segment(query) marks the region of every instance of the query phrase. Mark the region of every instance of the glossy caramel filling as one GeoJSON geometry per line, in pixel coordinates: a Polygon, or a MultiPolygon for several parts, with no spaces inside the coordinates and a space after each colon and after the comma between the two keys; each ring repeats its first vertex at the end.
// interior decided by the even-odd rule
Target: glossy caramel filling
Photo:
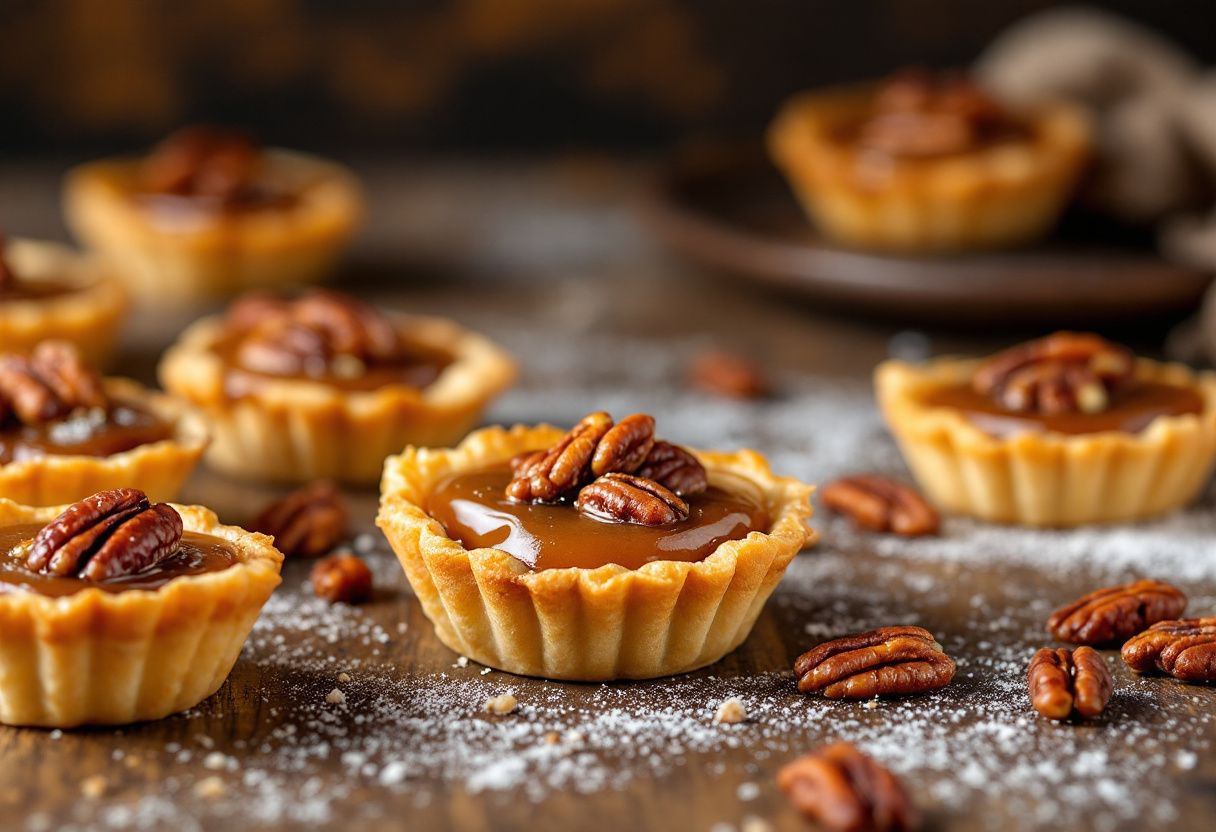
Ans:
{"type": "Polygon", "coordinates": [[[469,549],[491,547],[506,552],[534,570],[575,567],[592,569],[611,563],[633,570],[653,561],[699,562],[713,553],[722,542],[744,538],[752,531],[767,531],[771,521],[757,488],[744,478],[732,478],[729,488],[718,484],[689,499],[690,515],[686,521],[655,527],[601,521],[579,513],[571,504],[520,503],[507,498],[503,492],[512,475],[508,467],[503,465],[476,471],[453,474],[440,482],[427,501],[425,510],[446,529],[446,534],[469,549]]]}
{"type": "Polygon", "coordinates": [[[274,380],[315,381],[350,392],[371,392],[387,386],[398,385],[421,389],[431,385],[454,359],[450,353],[435,347],[416,342],[410,345],[405,358],[399,362],[366,364],[357,361],[348,366],[337,362],[326,371],[315,373],[273,374],[241,365],[238,356],[242,336],[236,335],[222,340],[212,348],[226,363],[225,391],[228,396],[235,399],[255,393],[274,380]],[[333,372],[335,367],[350,370],[342,373],[333,372]]]}
{"type": "Polygon", "coordinates": [[[140,446],[172,438],[175,429],[172,424],[134,404],[116,403],[109,410],[95,409],[76,411],[64,419],[38,425],[14,427],[0,432],[0,464],[39,458],[51,455],[74,455],[102,457],[124,452],[140,446]]]}
{"type": "Polygon", "coordinates": [[[59,577],[29,571],[24,566],[30,544],[43,525],[31,523],[8,526],[0,529],[0,593],[28,591],[55,597],[70,595],[91,587],[114,593],[130,590],[154,590],[179,577],[222,571],[236,564],[239,560],[235,550],[229,542],[215,536],[186,531],[176,552],[149,569],[136,573],[98,582],[75,577],[59,577]]]}
{"type": "Polygon", "coordinates": [[[987,396],[976,391],[968,383],[939,387],[922,396],[925,404],[935,407],[945,407],[961,411],[972,424],[990,435],[1001,438],[1024,432],[1051,432],[1073,435],[1107,432],[1140,433],[1158,418],[1202,413],[1205,407],[1204,399],[1194,388],[1151,381],[1139,381],[1116,395],[1107,409],[1096,413],[1069,412],[1051,414],[1009,411],[987,396]]]}

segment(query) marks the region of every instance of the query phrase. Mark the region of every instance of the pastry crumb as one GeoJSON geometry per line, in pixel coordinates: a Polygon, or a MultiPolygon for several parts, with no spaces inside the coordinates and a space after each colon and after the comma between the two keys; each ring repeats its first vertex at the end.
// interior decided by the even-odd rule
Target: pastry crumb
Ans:
{"type": "Polygon", "coordinates": [[[326,695],[325,700],[328,704],[338,705],[345,704],[346,700],[345,694],[339,688],[335,688],[326,695]]]}
{"type": "Polygon", "coordinates": [[[108,781],[102,776],[97,775],[86,778],[81,784],[81,793],[87,797],[94,798],[102,796],[105,792],[108,786],[108,781]]]}
{"type": "Polygon", "coordinates": [[[862,707],[868,710],[875,710],[879,707],[879,703],[877,697],[866,701],[862,707]]]}
{"type": "Polygon", "coordinates": [[[205,778],[199,781],[194,785],[193,790],[194,794],[199,797],[212,799],[222,797],[226,792],[226,787],[223,780],[219,777],[214,775],[205,778]]]}
{"type": "Polygon", "coordinates": [[[507,693],[487,700],[484,706],[484,710],[489,713],[497,715],[505,715],[511,713],[516,710],[518,703],[516,697],[509,693],[507,693]]]}
{"type": "Polygon", "coordinates": [[[718,708],[713,718],[714,724],[737,724],[743,722],[747,717],[747,710],[742,701],[735,697],[731,697],[723,701],[718,708]]]}
{"type": "Polygon", "coordinates": [[[344,672],[340,672],[336,678],[337,682],[343,684],[351,682],[352,678],[348,673],[344,672]]]}
{"type": "Polygon", "coordinates": [[[457,668],[465,668],[468,666],[469,660],[467,657],[462,655],[463,656],[459,656],[453,666],[457,668]]]}
{"type": "Polygon", "coordinates": [[[490,673],[493,669],[488,667],[484,667],[480,672],[480,675],[486,675],[490,673]]]}

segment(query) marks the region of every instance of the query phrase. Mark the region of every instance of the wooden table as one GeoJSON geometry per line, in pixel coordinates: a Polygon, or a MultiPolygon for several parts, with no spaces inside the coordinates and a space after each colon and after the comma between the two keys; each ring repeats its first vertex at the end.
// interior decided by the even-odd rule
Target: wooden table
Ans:
{"type": "MultiPolygon", "coordinates": [[[[1104,583],[1142,573],[1176,579],[1190,593],[1194,614],[1216,609],[1216,498],[1161,524],[1066,534],[1020,532],[952,519],[940,540],[911,542],[855,533],[819,514],[820,545],[797,558],[745,645],[718,664],[684,677],[637,684],[579,685],[520,678],[465,662],[438,643],[372,521],[377,495],[351,492],[360,535],[354,542],[376,568],[376,601],[360,607],[326,607],[307,592],[305,563],[292,563],[229,680],[214,697],[189,713],[147,725],[66,732],[0,728],[0,826],[16,829],[99,828],[236,830],[245,828],[482,829],[805,829],[773,785],[774,770],[796,755],[835,737],[857,741],[905,777],[932,830],[1210,830],[1216,813],[1216,689],[1153,678],[1135,679],[1110,655],[1119,689],[1106,716],[1089,725],[1052,725],[1029,711],[1023,669],[1053,606],[1104,583]],[[796,694],[789,669],[795,656],[827,636],[904,621],[931,628],[960,666],[954,685],[934,696],[859,704],[830,703],[796,694]],[[744,700],[751,718],[740,726],[712,726],[714,707],[730,695],[744,700]],[[481,712],[486,698],[513,690],[521,709],[503,718],[481,712]]],[[[988,349],[1004,336],[932,336],[841,320],[807,306],[686,273],[654,251],[627,211],[637,178],[632,168],[587,160],[547,166],[371,168],[373,219],[343,279],[372,298],[413,310],[451,315],[499,339],[522,359],[523,379],[487,416],[487,421],[572,421],[591,407],[655,413],[665,435],[699,446],[753,446],[771,455],[778,470],[816,481],[863,468],[901,472],[901,462],[870,404],[868,370],[891,349],[904,353],[988,349]],[[681,377],[688,358],[709,345],[746,351],[770,367],[779,392],[760,404],[723,402],[686,390],[681,377]]],[[[57,236],[51,167],[0,168],[0,214],[15,233],[57,236]]],[[[182,498],[212,505],[230,523],[247,519],[274,492],[200,471],[182,498]]],[[[150,380],[157,354],[181,323],[144,317],[134,320],[121,370],[150,380]]]]}

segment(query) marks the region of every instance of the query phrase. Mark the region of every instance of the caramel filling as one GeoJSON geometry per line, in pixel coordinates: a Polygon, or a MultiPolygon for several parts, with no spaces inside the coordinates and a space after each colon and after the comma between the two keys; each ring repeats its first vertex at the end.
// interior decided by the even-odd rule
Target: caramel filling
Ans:
{"type": "Polygon", "coordinates": [[[215,536],[186,531],[176,552],[144,571],[100,582],[87,581],[81,578],[53,576],[29,571],[24,566],[30,543],[42,528],[40,524],[28,523],[0,528],[0,589],[0,593],[27,591],[55,597],[70,595],[91,587],[114,593],[130,590],[154,590],[178,577],[222,571],[238,563],[237,553],[229,542],[215,536]]]}
{"type": "Polygon", "coordinates": [[[339,389],[354,392],[371,392],[387,386],[398,385],[421,389],[431,385],[454,359],[452,355],[435,347],[415,342],[408,349],[404,358],[399,361],[368,364],[353,358],[348,364],[339,360],[329,363],[321,361],[316,373],[302,372],[287,374],[273,374],[245,366],[238,359],[243,333],[226,337],[212,348],[226,364],[225,391],[230,398],[236,399],[255,393],[273,380],[311,381],[320,382],[339,389]]]}
{"type": "Polygon", "coordinates": [[[571,504],[520,503],[507,498],[503,492],[512,475],[506,464],[477,471],[453,474],[440,482],[429,498],[424,509],[445,528],[447,534],[469,549],[491,547],[504,551],[535,570],[575,567],[591,569],[613,563],[632,570],[654,561],[696,562],[707,558],[724,541],[743,539],[752,531],[767,531],[771,521],[760,494],[750,482],[734,476],[728,488],[718,484],[688,499],[690,513],[687,520],[659,527],[600,521],[579,513],[571,504]]]}
{"type": "Polygon", "coordinates": [[[38,425],[16,427],[0,432],[0,464],[39,458],[51,455],[74,455],[102,457],[124,452],[143,445],[168,439],[173,436],[173,426],[155,415],[133,404],[115,403],[108,411],[98,408],[76,411],[64,419],[38,425]]]}
{"type": "Polygon", "coordinates": [[[1202,413],[1205,408],[1204,398],[1194,388],[1150,381],[1139,381],[1116,394],[1107,409],[1096,413],[1070,412],[1057,413],[1015,412],[1006,409],[990,398],[974,390],[969,382],[941,387],[928,392],[923,398],[925,404],[935,407],[945,407],[960,411],[976,427],[993,436],[1001,438],[1024,432],[1053,432],[1072,435],[1108,432],[1139,433],[1160,417],[1202,413]]]}

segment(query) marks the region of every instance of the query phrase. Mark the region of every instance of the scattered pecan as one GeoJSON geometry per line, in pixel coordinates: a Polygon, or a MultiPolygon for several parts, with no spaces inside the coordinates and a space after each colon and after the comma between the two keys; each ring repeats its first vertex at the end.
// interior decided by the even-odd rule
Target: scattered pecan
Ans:
{"type": "Polygon", "coordinates": [[[249,137],[238,132],[205,126],[183,128],[161,142],[144,161],[141,172],[144,187],[150,192],[176,195],[213,198],[225,204],[236,204],[250,198],[256,190],[256,183],[262,156],[249,137]]]}
{"type": "Polygon", "coordinates": [[[3,404],[2,412],[12,412],[23,424],[36,425],[64,417],[76,408],[107,407],[107,401],[100,378],[83,363],[76,348],[67,342],[44,341],[37,345],[29,357],[13,354],[0,355],[0,400],[3,404]]]}
{"type": "Polygon", "coordinates": [[[820,692],[827,698],[861,699],[881,695],[895,696],[919,693],[945,687],[954,677],[955,665],[927,630],[916,626],[892,626],[844,637],[821,644],[800,656],[793,669],[798,677],[798,689],[803,692],[820,692]]]}
{"type": "Polygon", "coordinates": [[[327,553],[346,536],[349,519],[347,508],[340,494],[331,482],[319,482],[298,489],[266,507],[252,522],[251,529],[273,536],[277,549],[289,557],[315,558],[327,553]]]}
{"type": "Polygon", "coordinates": [[[684,500],[663,486],[651,480],[628,474],[615,472],[606,474],[581,489],[576,500],[576,507],[580,512],[602,519],[648,526],[661,526],[687,519],[689,515],[689,506],[684,500]]]}
{"type": "Polygon", "coordinates": [[[689,382],[694,387],[715,395],[738,399],[755,399],[764,397],[768,391],[768,384],[760,367],[749,359],[728,352],[712,351],[700,355],[692,364],[689,370],[689,382]]]}
{"type": "Polygon", "coordinates": [[[640,466],[634,473],[638,476],[655,481],[681,497],[687,497],[703,492],[708,486],[707,472],[704,467],[694,455],[680,446],[661,440],[656,440],[640,466]]]}
{"type": "Polygon", "coordinates": [[[655,421],[651,416],[643,414],[633,414],[619,421],[604,434],[595,449],[591,462],[591,473],[596,477],[612,472],[621,472],[630,473],[636,470],[648,456],[654,444],[655,421]]]}
{"type": "Polygon", "coordinates": [[[1072,650],[1057,648],[1042,648],[1035,653],[1029,665],[1027,678],[1031,702],[1035,709],[1045,717],[1056,720],[1064,720],[1074,714],[1082,718],[1094,718],[1104,710],[1113,692],[1113,679],[1101,655],[1091,647],[1083,646],[1072,650]]]}
{"type": "Polygon", "coordinates": [[[92,581],[99,581],[144,571],[175,552],[183,532],[182,518],[169,504],[151,504],[144,493],[135,489],[122,488],[98,493],[70,506],[35,536],[25,565],[32,571],[61,576],[76,576],[92,581]]]}
{"type": "Polygon", "coordinates": [[[837,742],[788,763],[777,772],[777,784],[797,810],[828,832],[914,832],[922,827],[919,815],[899,780],[886,768],[850,744],[837,742]]]}
{"type": "Polygon", "coordinates": [[[972,384],[977,392],[988,396],[1010,411],[1050,413],[1073,412],[1099,412],[1108,408],[1112,396],[1133,380],[1136,359],[1129,350],[1092,334],[1065,332],[1058,333],[1016,346],[988,359],[974,374],[972,384]]]}
{"type": "Polygon", "coordinates": [[[940,527],[940,516],[914,489],[888,478],[877,475],[855,475],[838,479],[824,486],[820,491],[821,501],[830,509],[847,517],[858,527],[880,532],[891,532],[906,536],[919,536],[936,534],[940,527]]]}
{"type": "Polygon", "coordinates": [[[1187,598],[1178,588],[1159,580],[1143,579],[1128,584],[1097,590],[1055,611],[1048,620],[1048,630],[1058,640],[1075,644],[1102,645],[1122,642],[1157,622],[1177,618],[1186,608],[1187,598]]]}
{"type": "Polygon", "coordinates": [[[1122,658],[1130,668],[1139,673],[1147,673],[1155,670],[1184,681],[1216,681],[1216,616],[1159,622],[1126,642],[1121,651],[1122,658]]]}
{"type": "Polygon", "coordinates": [[[584,417],[554,445],[520,465],[506,489],[507,497],[521,501],[551,501],[583,484],[589,477],[592,461],[600,441],[614,425],[611,417],[606,412],[595,412],[584,417]]]}
{"type": "Polygon", "coordinates": [[[310,573],[310,582],[315,595],[331,603],[357,604],[369,600],[373,593],[373,576],[368,566],[360,559],[353,554],[343,553],[324,558],[316,562],[310,573]]]}

